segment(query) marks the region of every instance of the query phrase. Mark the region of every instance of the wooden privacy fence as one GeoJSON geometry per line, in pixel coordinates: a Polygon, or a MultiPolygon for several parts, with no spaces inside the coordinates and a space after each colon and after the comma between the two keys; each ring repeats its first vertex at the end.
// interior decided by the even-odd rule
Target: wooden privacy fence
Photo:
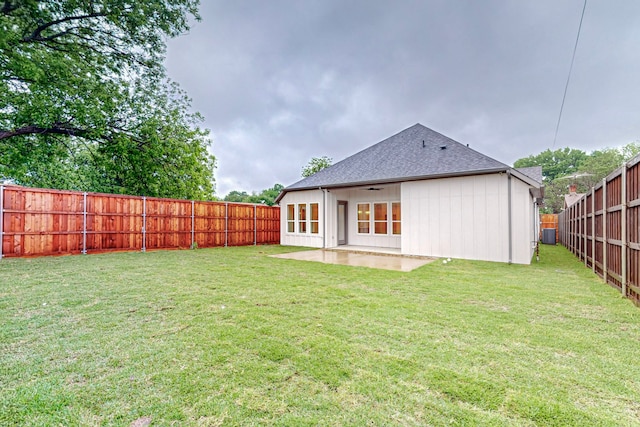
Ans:
{"type": "Polygon", "coordinates": [[[280,207],[237,203],[193,201],[28,188],[16,186],[0,186],[0,257],[40,256],[112,251],[126,251],[199,247],[238,246],[264,244],[277,244],[280,240],[280,207]]]}
{"type": "Polygon", "coordinates": [[[559,226],[560,242],[582,260],[607,283],[616,288],[625,296],[631,299],[636,305],[640,305],[640,155],[612,173],[575,203],[559,215],[559,226]]]}
{"type": "Polygon", "coordinates": [[[540,234],[539,238],[542,239],[542,229],[556,229],[556,242],[559,241],[558,218],[558,214],[540,214],[540,234]]]}

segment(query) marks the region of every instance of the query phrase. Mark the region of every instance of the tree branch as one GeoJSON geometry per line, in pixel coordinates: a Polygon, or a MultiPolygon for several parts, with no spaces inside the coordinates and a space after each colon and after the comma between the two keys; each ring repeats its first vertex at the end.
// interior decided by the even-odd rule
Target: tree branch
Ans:
{"type": "MultiPolygon", "coordinates": [[[[55,25],[67,22],[78,21],[85,19],[108,16],[106,12],[95,12],[89,14],[83,15],[71,16],[65,17],[43,24],[39,26],[34,30],[30,36],[27,36],[22,39],[23,42],[40,41],[46,40],[54,36],[50,36],[49,38],[43,38],[41,35],[42,32],[55,25]]],[[[57,34],[56,36],[64,34],[64,32],[57,34]]]]}
{"type": "Polygon", "coordinates": [[[8,15],[9,14],[18,8],[18,4],[14,4],[9,0],[5,0],[3,4],[2,9],[0,9],[0,13],[4,15],[8,15]]]}
{"type": "Polygon", "coordinates": [[[43,127],[31,125],[12,130],[0,130],[0,140],[8,139],[13,137],[25,135],[34,135],[38,134],[43,135],[52,134],[85,137],[89,134],[86,130],[66,126],[61,124],[56,123],[49,127],[43,127]]]}

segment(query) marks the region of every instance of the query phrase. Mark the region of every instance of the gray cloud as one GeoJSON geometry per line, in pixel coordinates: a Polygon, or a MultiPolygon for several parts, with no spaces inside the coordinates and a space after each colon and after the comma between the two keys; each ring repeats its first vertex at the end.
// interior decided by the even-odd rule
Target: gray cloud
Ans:
{"type": "MultiPolygon", "coordinates": [[[[217,184],[220,197],[232,190],[260,191],[278,182],[287,185],[299,180],[300,170],[312,156],[328,155],[337,161],[418,122],[506,163],[551,147],[582,6],[582,0],[521,2],[489,0],[483,2],[434,0],[426,1],[242,1],[230,2],[205,0],[201,6],[202,22],[195,23],[189,33],[169,42],[166,66],[170,75],[193,97],[193,108],[204,115],[213,137],[213,152],[218,157],[217,184]]],[[[637,46],[640,35],[640,1],[622,0],[614,3],[589,2],[556,148],[567,146],[588,150],[628,143],[640,137],[638,115],[637,46]]]]}

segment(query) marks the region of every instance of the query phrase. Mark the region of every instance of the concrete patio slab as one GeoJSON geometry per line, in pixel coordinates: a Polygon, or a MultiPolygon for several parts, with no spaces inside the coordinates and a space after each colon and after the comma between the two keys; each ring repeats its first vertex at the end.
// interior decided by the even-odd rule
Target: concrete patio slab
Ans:
{"type": "Polygon", "coordinates": [[[376,255],[368,253],[358,253],[354,252],[318,249],[314,250],[288,253],[286,254],[272,255],[272,257],[297,260],[321,262],[325,263],[364,267],[399,271],[408,272],[433,261],[434,258],[421,257],[421,258],[392,255],[376,255]]]}

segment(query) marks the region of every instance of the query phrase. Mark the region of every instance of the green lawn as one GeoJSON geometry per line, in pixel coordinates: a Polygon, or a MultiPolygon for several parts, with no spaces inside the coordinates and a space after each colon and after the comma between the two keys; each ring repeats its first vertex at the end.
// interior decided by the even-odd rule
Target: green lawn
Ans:
{"type": "Polygon", "coordinates": [[[640,425],[640,309],[603,283],[562,247],[542,246],[541,262],[526,266],[455,260],[445,265],[438,261],[408,273],[270,258],[266,255],[287,252],[291,247],[254,247],[0,260],[0,425],[36,426],[117,425],[189,426],[306,425],[346,426],[373,425],[640,425]]]}

